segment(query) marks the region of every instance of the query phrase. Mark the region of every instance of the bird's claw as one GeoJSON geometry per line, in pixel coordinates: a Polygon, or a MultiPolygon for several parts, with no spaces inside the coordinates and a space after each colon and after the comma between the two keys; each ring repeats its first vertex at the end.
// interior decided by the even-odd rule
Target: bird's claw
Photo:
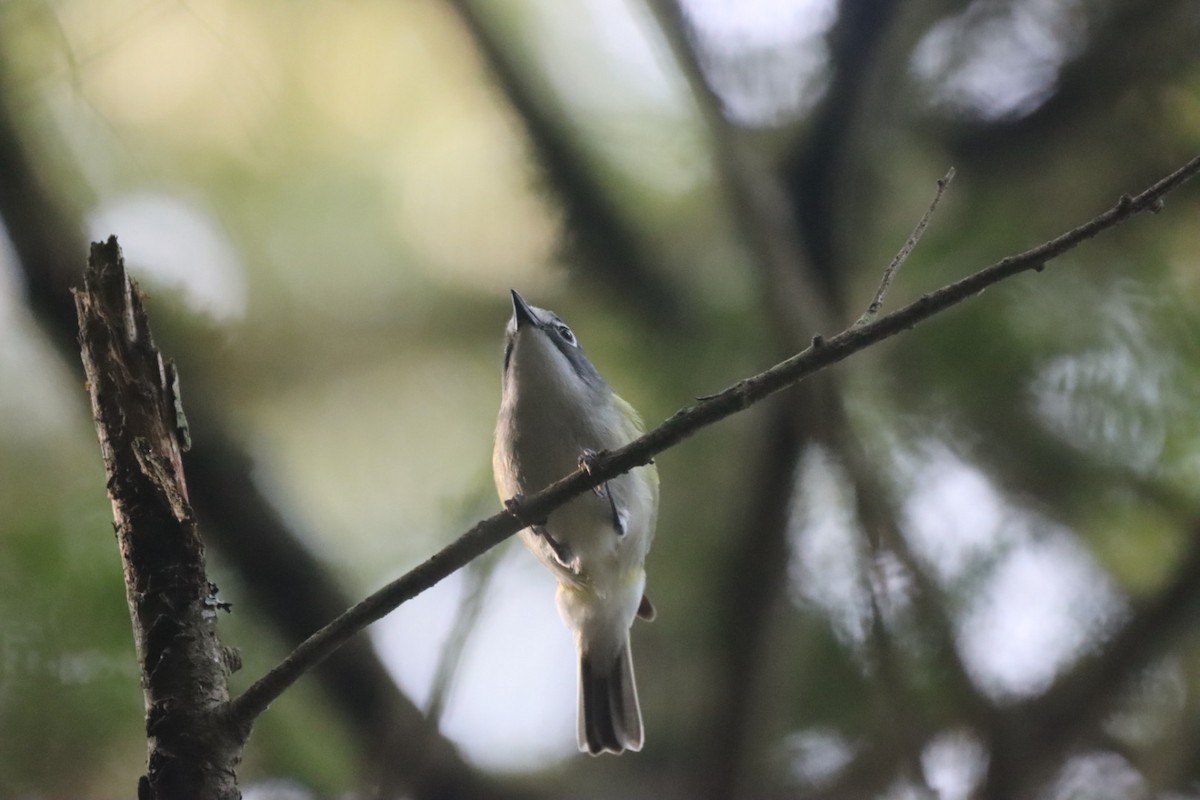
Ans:
{"type": "MultiPolygon", "coordinates": [[[[598,458],[597,452],[589,448],[584,448],[578,460],[578,467],[589,474],[591,474],[598,458]]],[[[607,482],[605,482],[593,487],[593,491],[599,498],[607,498],[609,495],[607,482]]]]}

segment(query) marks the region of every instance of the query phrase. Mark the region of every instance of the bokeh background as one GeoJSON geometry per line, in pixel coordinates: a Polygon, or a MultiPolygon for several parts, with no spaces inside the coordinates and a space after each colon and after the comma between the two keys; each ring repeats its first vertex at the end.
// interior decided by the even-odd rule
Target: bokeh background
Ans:
{"type": "MultiPolygon", "coordinates": [[[[497,509],[489,466],[508,287],[569,320],[602,373],[652,423],[856,319],[949,166],[958,175],[888,300],[891,307],[1079,223],[1200,151],[1200,1],[1168,0],[394,0],[235,3],[227,0],[8,0],[0,4],[0,490],[0,797],[130,797],[145,763],[141,697],[103,475],[75,349],[71,297],[91,240],[117,234],[144,290],[160,347],[179,362],[195,447],[186,464],[216,583],[233,608],[220,630],[247,662],[233,682],[242,688],[320,624],[497,509]]],[[[274,705],[256,726],[241,774],[247,797],[1180,798],[1200,796],[1200,416],[1200,184],[1173,194],[1158,217],[1138,220],[693,438],[658,458],[664,497],[648,586],[660,617],[632,634],[648,734],[642,754],[593,760],[575,753],[573,647],[553,608],[551,577],[510,542],[385,619],[274,705]]]]}

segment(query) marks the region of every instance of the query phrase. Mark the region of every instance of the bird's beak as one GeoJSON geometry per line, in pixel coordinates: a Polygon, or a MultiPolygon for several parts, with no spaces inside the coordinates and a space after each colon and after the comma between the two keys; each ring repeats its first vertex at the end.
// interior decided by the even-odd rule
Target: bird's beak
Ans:
{"type": "Polygon", "coordinates": [[[513,316],[519,328],[527,324],[536,325],[537,321],[531,308],[516,290],[511,290],[513,309],[513,316]]]}

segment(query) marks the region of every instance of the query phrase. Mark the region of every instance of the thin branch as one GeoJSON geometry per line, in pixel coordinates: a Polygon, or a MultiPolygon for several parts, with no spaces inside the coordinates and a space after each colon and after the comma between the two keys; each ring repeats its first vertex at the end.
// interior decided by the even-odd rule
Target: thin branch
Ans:
{"type": "Polygon", "coordinates": [[[913,303],[865,325],[850,328],[829,339],[815,336],[810,347],[769,369],[679,411],[656,428],[623,447],[599,454],[587,471],[578,470],[541,491],[517,502],[515,515],[505,511],[480,522],[422,564],[360,602],[313,635],[230,704],[230,713],[238,720],[248,725],[283,691],[352,636],[524,527],[518,519],[541,519],[573,497],[641,465],[705,427],[745,409],[771,395],[874,344],[910,328],[1008,278],[1026,271],[1041,271],[1050,260],[1139,213],[1160,210],[1164,196],[1200,171],[1199,155],[1137,196],[1123,195],[1115,205],[1084,224],[1034,248],[1006,258],[960,280],[925,295],[913,303]]]}
{"type": "Polygon", "coordinates": [[[884,271],[880,284],[872,301],[865,312],[855,325],[866,324],[877,317],[895,275],[911,254],[921,239],[946,189],[955,176],[955,171],[952,166],[943,178],[938,180],[935,194],[927,209],[904,244],[884,271]]]}
{"type": "Polygon", "coordinates": [[[446,703],[458,675],[466,649],[484,611],[485,605],[500,558],[482,558],[474,560],[469,566],[464,594],[449,633],[439,656],[425,711],[428,722],[434,728],[440,726],[446,703]]]}

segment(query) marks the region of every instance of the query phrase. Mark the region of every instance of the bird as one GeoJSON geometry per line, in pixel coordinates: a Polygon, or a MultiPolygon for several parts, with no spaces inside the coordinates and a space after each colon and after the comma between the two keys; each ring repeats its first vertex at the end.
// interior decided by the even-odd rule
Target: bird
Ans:
{"type": "MultiPolygon", "coordinates": [[[[594,755],[641,750],[645,739],[630,647],[630,630],[635,618],[654,619],[655,609],[645,595],[645,560],[655,532],[659,494],[658,470],[652,462],[611,479],[551,512],[546,519],[527,521],[519,535],[524,544],[557,578],[556,604],[563,621],[573,633],[578,655],[577,743],[580,751],[594,755]]],[[[506,508],[513,513],[522,497],[534,493],[581,467],[587,469],[599,453],[620,447],[640,436],[644,428],[636,410],[612,390],[587,357],[572,329],[554,312],[528,304],[516,290],[511,291],[512,313],[505,330],[501,400],[494,441],[493,470],[497,490],[506,508]]]]}

